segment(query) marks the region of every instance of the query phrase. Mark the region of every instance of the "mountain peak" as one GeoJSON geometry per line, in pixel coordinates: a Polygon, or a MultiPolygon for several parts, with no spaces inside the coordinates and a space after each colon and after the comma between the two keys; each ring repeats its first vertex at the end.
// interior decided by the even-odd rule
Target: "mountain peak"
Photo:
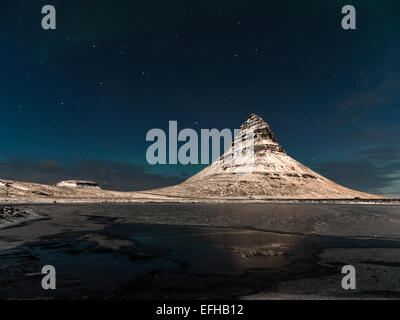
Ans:
{"type": "Polygon", "coordinates": [[[268,124],[259,116],[253,113],[252,113],[248,116],[247,120],[241,125],[244,125],[248,123],[260,122],[264,122],[268,127],[268,124]]]}
{"type": "Polygon", "coordinates": [[[279,145],[276,138],[269,125],[259,116],[255,114],[250,114],[247,120],[242,124],[240,128],[242,132],[242,137],[249,133],[254,135],[254,143],[255,147],[263,145],[274,145],[279,147],[277,148],[272,148],[283,153],[283,149],[279,145]]]}

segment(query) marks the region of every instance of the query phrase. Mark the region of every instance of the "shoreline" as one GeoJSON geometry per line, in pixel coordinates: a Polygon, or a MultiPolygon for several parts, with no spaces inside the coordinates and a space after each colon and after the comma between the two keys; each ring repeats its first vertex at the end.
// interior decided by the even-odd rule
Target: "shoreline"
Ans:
{"type": "Polygon", "coordinates": [[[104,204],[111,203],[147,203],[151,204],[158,203],[162,204],[167,203],[174,203],[178,204],[185,203],[205,203],[216,204],[220,203],[235,204],[235,203],[242,204],[324,204],[335,204],[358,205],[400,205],[400,199],[234,199],[236,198],[228,199],[178,199],[174,198],[172,199],[23,199],[19,200],[11,199],[0,199],[0,206],[24,205],[47,204],[55,205],[60,204],[96,204],[100,203],[104,204]]]}

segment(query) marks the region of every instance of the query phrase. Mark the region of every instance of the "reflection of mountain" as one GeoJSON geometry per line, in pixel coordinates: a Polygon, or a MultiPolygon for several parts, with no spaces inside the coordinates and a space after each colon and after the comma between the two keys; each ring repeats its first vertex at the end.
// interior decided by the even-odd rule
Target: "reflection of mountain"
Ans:
{"type": "Polygon", "coordinates": [[[56,185],[48,185],[4,180],[0,181],[0,201],[50,201],[55,200],[76,201],[166,201],[212,199],[222,200],[227,199],[348,199],[360,198],[369,199],[379,197],[349,189],[333,182],[315,172],[288,156],[279,144],[269,126],[259,117],[255,115],[251,115],[241,127],[241,131],[232,147],[220,158],[199,173],[179,185],[155,190],[139,192],[120,192],[101,190],[95,182],[70,180],[61,182],[56,185]],[[254,144],[249,143],[248,134],[254,133],[254,144]],[[224,155],[232,155],[229,162],[224,161],[224,155]],[[254,153],[248,152],[253,144],[254,153]]]}
{"type": "Polygon", "coordinates": [[[298,199],[345,198],[378,198],[377,196],[355,191],[335,183],[306,167],[289,156],[278,143],[268,124],[256,115],[252,114],[241,126],[241,134],[237,137],[233,146],[223,156],[206,168],[180,185],[160,189],[154,192],[165,194],[197,198],[294,198],[298,199]],[[249,145],[244,142],[238,144],[239,139],[246,140],[247,134],[254,131],[254,156],[250,161],[245,149],[249,145]],[[223,160],[228,156],[232,155],[229,162],[223,160]],[[239,150],[236,149],[239,144],[239,150]]]}

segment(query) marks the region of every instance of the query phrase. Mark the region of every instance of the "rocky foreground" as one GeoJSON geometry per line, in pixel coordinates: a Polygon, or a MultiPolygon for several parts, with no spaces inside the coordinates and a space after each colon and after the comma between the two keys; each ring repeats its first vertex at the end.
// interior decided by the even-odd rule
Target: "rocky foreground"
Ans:
{"type": "Polygon", "coordinates": [[[8,206],[5,207],[0,207],[0,228],[1,228],[8,225],[17,223],[34,218],[36,215],[31,211],[24,210],[19,208],[8,206]]]}
{"type": "Polygon", "coordinates": [[[30,215],[29,214],[27,211],[12,207],[0,207],[0,221],[9,219],[20,218],[24,218],[30,215]]]}

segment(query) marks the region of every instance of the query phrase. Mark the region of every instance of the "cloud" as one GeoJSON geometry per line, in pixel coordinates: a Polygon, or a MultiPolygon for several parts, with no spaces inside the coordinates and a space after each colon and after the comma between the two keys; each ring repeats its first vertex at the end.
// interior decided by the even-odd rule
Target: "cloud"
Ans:
{"type": "Polygon", "coordinates": [[[376,160],[387,161],[396,161],[400,159],[400,148],[396,147],[377,147],[373,148],[354,153],[355,156],[358,157],[368,160],[372,160],[372,161],[376,160]]]}
{"type": "Polygon", "coordinates": [[[126,163],[117,162],[102,160],[91,160],[81,161],[68,165],[64,165],[52,160],[47,160],[40,162],[34,162],[21,158],[13,158],[0,161],[0,177],[4,179],[50,184],[63,180],[72,179],[79,179],[95,181],[104,189],[124,191],[147,190],[177,184],[185,180],[181,177],[168,177],[161,175],[149,173],[147,168],[126,163]]]}
{"type": "MultiPolygon", "coordinates": [[[[379,127],[366,125],[363,130],[357,130],[355,133],[344,136],[347,141],[351,140],[354,144],[361,143],[366,143],[370,146],[374,146],[381,145],[383,142],[386,146],[393,145],[391,146],[398,144],[399,140],[399,133],[395,125],[389,124],[379,127]]],[[[357,118],[355,117],[353,119],[356,123],[357,118]]],[[[358,120],[359,121],[360,116],[358,120]]]]}
{"type": "Polygon", "coordinates": [[[318,172],[332,180],[347,187],[361,191],[373,193],[400,193],[400,180],[399,176],[400,170],[400,163],[394,163],[380,167],[372,163],[364,161],[360,161],[346,162],[339,161],[335,162],[329,162],[323,163],[313,168],[318,172]]]}
{"type": "Polygon", "coordinates": [[[400,84],[400,78],[392,78],[390,79],[386,79],[375,86],[368,90],[356,92],[352,94],[346,99],[342,105],[346,109],[356,109],[363,108],[363,110],[368,109],[375,109],[387,106],[399,102],[400,84]]]}
{"type": "MultiPolygon", "coordinates": [[[[327,120],[326,125],[330,127],[334,127],[356,123],[358,127],[368,125],[362,121],[369,121],[367,118],[374,114],[376,117],[380,117],[380,112],[385,112],[386,115],[397,116],[397,111],[400,100],[400,75],[398,75],[385,79],[378,83],[362,90],[355,91],[346,97],[345,98],[341,98],[335,102],[335,108],[337,112],[337,116],[327,120]]],[[[371,126],[369,129],[371,134],[377,136],[383,133],[383,134],[388,135],[388,131],[384,128],[371,126]]]]}
{"type": "Polygon", "coordinates": [[[328,161],[312,166],[315,170],[330,179],[338,183],[350,188],[366,192],[379,194],[396,195],[400,195],[400,147],[393,145],[385,145],[383,146],[378,146],[351,153],[349,159],[345,161],[328,161]]]}

